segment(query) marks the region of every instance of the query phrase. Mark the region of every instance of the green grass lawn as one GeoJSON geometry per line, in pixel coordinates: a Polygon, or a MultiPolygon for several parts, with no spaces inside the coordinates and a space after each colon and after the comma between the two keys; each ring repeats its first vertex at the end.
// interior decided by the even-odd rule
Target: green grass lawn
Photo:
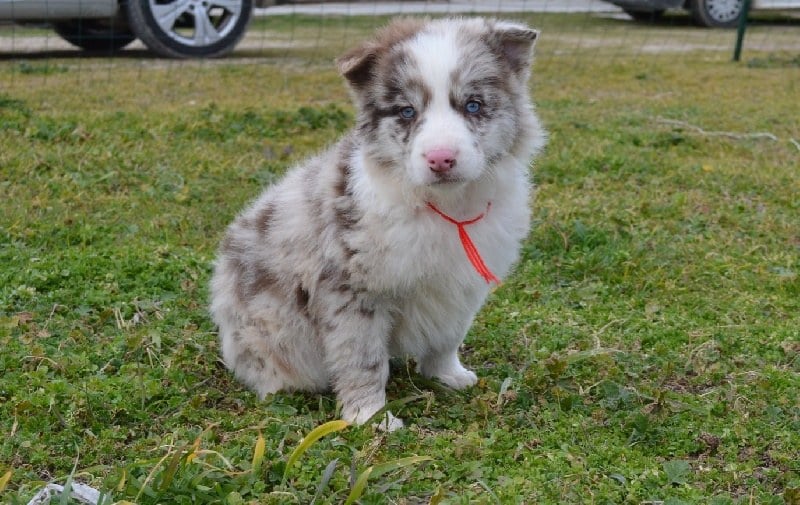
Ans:
{"type": "Polygon", "coordinates": [[[246,202],[294,162],[332,142],[353,123],[346,91],[329,59],[373,28],[377,19],[258,21],[248,37],[281,37],[293,44],[281,49],[245,49],[224,62],[179,63],[137,58],[81,59],[73,57],[0,61],[0,147],[0,502],[25,504],[44,482],[75,480],[104,490],[107,502],[167,503],[341,503],[358,494],[365,475],[369,477],[359,503],[620,503],[799,504],[800,500],[800,123],[800,72],[795,53],[746,51],[746,63],[730,64],[731,32],[665,26],[652,31],[579,16],[533,16],[532,23],[544,28],[532,88],[551,141],[536,165],[535,223],[514,275],[490,297],[467,338],[463,359],[481,377],[477,387],[457,393],[419,377],[403,362],[394,363],[388,393],[409,428],[386,435],[355,426],[324,436],[287,468],[288,456],[315,427],[337,418],[333,395],[280,394],[261,401],[237,383],[219,361],[215,330],[206,312],[207,282],[218,241],[225,227],[246,202]],[[724,48],[644,54],[640,41],[668,39],[690,44],[693,38],[724,48]]]}

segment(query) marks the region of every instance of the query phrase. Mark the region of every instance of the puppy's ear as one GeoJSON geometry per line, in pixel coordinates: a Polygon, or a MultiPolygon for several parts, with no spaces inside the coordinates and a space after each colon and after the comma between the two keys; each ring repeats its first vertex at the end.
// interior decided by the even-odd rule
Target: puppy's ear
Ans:
{"type": "Polygon", "coordinates": [[[424,20],[411,18],[396,18],[389,24],[378,31],[373,39],[354,49],[336,60],[341,74],[347,79],[351,86],[357,90],[366,86],[375,75],[375,68],[381,55],[388,53],[396,46],[409,39],[423,29],[424,20]]]}
{"type": "Polygon", "coordinates": [[[539,32],[524,25],[506,22],[498,22],[494,24],[492,34],[495,46],[499,51],[500,55],[507,61],[513,71],[518,74],[526,72],[530,66],[531,59],[534,45],[539,36],[539,32]]]}
{"type": "Polygon", "coordinates": [[[362,46],[354,49],[337,59],[337,64],[341,75],[345,77],[352,87],[356,89],[361,89],[370,81],[373,75],[373,69],[377,60],[377,52],[375,47],[371,44],[366,44],[362,46]]]}

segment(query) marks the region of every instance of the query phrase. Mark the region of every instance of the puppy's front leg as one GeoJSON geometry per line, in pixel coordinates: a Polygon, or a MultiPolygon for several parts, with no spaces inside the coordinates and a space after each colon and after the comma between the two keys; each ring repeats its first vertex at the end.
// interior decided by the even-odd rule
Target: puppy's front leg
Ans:
{"type": "MultiPolygon", "coordinates": [[[[351,294],[349,300],[337,308],[324,339],[327,366],[333,381],[333,387],[338,399],[342,404],[342,416],[345,421],[363,424],[385,405],[385,389],[389,373],[388,338],[392,323],[389,310],[380,303],[363,294],[351,294]]],[[[387,417],[378,427],[390,431],[402,427],[402,421],[387,413],[387,417]]]]}
{"type": "Polygon", "coordinates": [[[437,378],[446,385],[455,389],[463,389],[477,384],[477,377],[474,372],[465,368],[458,359],[457,348],[441,354],[432,352],[420,359],[418,367],[419,371],[423,376],[431,378],[437,378]]]}

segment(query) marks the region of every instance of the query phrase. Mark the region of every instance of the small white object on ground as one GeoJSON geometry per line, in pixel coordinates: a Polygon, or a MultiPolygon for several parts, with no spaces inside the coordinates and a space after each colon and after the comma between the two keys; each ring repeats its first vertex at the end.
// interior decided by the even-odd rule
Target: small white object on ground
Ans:
{"type": "MultiPolygon", "coordinates": [[[[78,483],[72,482],[70,496],[75,500],[81,503],[89,505],[97,505],[100,498],[100,492],[94,488],[78,483]]],[[[51,503],[51,499],[60,497],[64,491],[64,486],[50,483],[43,488],[29,501],[27,505],[47,505],[51,503]]]]}

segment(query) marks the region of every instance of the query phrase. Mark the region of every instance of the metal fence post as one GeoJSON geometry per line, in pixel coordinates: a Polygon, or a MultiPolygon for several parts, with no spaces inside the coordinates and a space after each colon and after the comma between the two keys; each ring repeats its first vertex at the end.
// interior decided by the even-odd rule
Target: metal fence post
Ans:
{"type": "Polygon", "coordinates": [[[751,5],[751,0],[744,0],[741,14],[739,20],[736,43],[733,57],[733,61],[740,61],[741,54],[745,32],[746,31],[747,21],[751,5]]]}

